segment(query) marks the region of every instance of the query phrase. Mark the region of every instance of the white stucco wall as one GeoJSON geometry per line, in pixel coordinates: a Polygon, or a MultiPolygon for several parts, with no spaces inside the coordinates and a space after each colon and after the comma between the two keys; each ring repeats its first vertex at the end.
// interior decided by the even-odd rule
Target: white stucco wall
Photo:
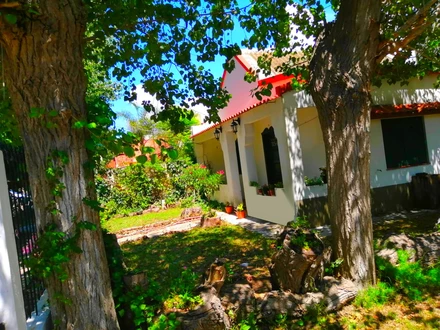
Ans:
{"type": "Polygon", "coordinates": [[[298,109],[297,116],[300,138],[300,142],[302,150],[304,174],[304,176],[311,178],[319,176],[320,172],[319,168],[326,166],[324,142],[320,125],[317,111],[315,107],[309,107],[307,108],[298,109]]]}
{"type": "Polygon", "coordinates": [[[398,84],[390,85],[385,83],[379,88],[373,88],[372,95],[373,104],[407,104],[440,101],[440,89],[433,89],[433,85],[436,80],[436,75],[432,74],[421,79],[415,78],[410,80],[409,85],[401,86],[398,84]]]}
{"type": "Polygon", "coordinates": [[[385,151],[383,141],[381,124],[380,120],[373,120],[371,126],[371,163],[370,167],[371,183],[372,188],[381,187],[411,182],[411,177],[418,173],[424,172],[432,174],[440,174],[440,115],[430,115],[424,116],[425,130],[427,143],[428,153],[430,164],[397,169],[388,170],[386,164],[385,151]]]}
{"type": "Polygon", "coordinates": [[[203,154],[202,159],[205,164],[209,166],[212,172],[216,172],[220,170],[224,170],[225,168],[224,159],[222,151],[220,142],[213,138],[209,140],[203,142],[203,154]]]}
{"type": "Polygon", "coordinates": [[[287,132],[282,99],[279,99],[275,101],[258,107],[251,111],[240,116],[242,122],[238,134],[240,151],[242,162],[244,189],[248,215],[284,225],[295,218],[296,206],[292,190],[292,171],[289,161],[289,153],[287,141],[287,132]],[[276,189],[276,196],[258,196],[254,187],[249,186],[249,181],[257,181],[261,184],[267,183],[267,176],[265,166],[264,153],[261,136],[262,131],[269,126],[273,127],[277,138],[283,179],[284,189],[276,189]]]}
{"type": "MultiPolygon", "coordinates": [[[[310,96],[302,92],[298,93],[290,92],[283,96],[286,107],[286,117],[291,166],[294,170],[296,182],[294,189],[295,199],[299,200],[326,195],[326,186],[316,187],[306,187],[303,182],[304,176],[312,177],[319,176],[319,167],[323,167],[325,163],[325,152],[322,135],[316,109],[310,96]]],[[[430,158],[430,164],[399,169],[387,170],[381,123],[381,120],[372,120],[370,129],[371,147],[371,184],[372,188],[382,187],[410,182],[413,175],[422,172],[440,174],[440,115],[424,115],[425,128],[427,140],[428,154],[430,158]]],[[[433,74],[422,80],[412,79],[408,86],[392,85],[385,84],[372,92],[372,97],[375,104],[407,104],[440,101],[440,90],[434,89],[433,84],[436,78],[433,74]]]]}

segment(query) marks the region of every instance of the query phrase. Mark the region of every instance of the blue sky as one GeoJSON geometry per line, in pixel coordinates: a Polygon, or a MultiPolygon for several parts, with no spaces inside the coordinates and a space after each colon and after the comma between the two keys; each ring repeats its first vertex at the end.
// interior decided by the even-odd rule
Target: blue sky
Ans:
{"type": "MultiPolygon", "coordinates": [[[[215,77],[221,77],[223,73],[223,68],[222,66],[225,60],[224,56],[217,56],[215,62],[207,62],[202,64],[206,69],[212,72],[215,77]]],[[[249,37],[249,33],[242,29],[238,21],[236,21],[234,29],[231,33],[224,38],[230,38],[230,40],[239,44],[240,45],[243,40],[249,37]]],[[[128,112],[134,115],[136,114],[136,110],[135,106],[124,100],[121,98],[112,103],[112,108],[116,113],[123,112],[128,112]]],[[[128,129],[126,119],[118,116],[118,117],[115,123],[116,128],[122,128],[126,130],[128,129]]],[[[135,84],[137,85],[141,84],[142,78],[139,71],[133,72],[133,76],[135,79],[135,84]]],[[[326,9],[327,19],[332,21],[334,18],[334,12],[329,8],[326,9]]],[[[239,0],[240,7],[243,7],[249,4],[249,0],[239,0]]],[[[142,95],[138,90],[138,100],[141,101],[146,95],[142,95]]]]}

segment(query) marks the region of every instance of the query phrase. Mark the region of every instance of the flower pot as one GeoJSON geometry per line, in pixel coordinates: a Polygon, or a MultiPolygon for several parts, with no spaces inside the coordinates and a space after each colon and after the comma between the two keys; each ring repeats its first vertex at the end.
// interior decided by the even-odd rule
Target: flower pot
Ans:
{"type": "Polygon", "coordinates": [[[246,211],[244,210],[242,211],[236,211],[236,214],[238,219],[242,219],[246,217],[246,211]]]}
{"type": "Polygon", "coordinates": [[[234,209],[234,207],[232,206],[225,206],[225,212],[228,214],[232,214],[234,209]]]}
{"type": "Polygon", "coordinates": [[[275,190],[271,189],[269,190],[268,191],[268,195],[271,196],[275,196],[275,190]]]}
{"type": "Polygon", "coordinates": [[[263,195],[263,189],[257,189],[257,195],[263,195]]]}

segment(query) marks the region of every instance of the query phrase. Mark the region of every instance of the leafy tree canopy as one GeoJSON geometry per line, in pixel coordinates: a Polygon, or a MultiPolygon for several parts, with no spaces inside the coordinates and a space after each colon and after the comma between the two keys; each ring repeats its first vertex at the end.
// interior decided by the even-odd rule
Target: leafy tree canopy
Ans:
{"type": "MultiPolygon", "coordinates": [[[[164,110],[153,115],[152,119],[167,119],[175,123],[183,116],[191,116],[181,108],[190,108],[196,104],[202,104],[208,107],[211,120],[218,121],[217,110],[225,106],[228,99],[227,93],[220,89],[220,80],[198,63],[215,60],[219,54],[228,58],[240,53],[240,47],[272,50],[274,56],[291,55],[290,61],[281,67],[286,74],[300,74],[308,78],[307,63],[313,53],[313,45],[291,32],[293,24],[306,38],[317,38],[322,31],[332,23],[326,21],[326,11],[331,9],[338,13],[339,0],[283,0],[242,2],[210,0],[204,1],[95,1],[87,0],[88,20],[87,57],[108,67],[114,67],[113,74],[124,83],[126,100],[132,100],[135,96],[135,86],[131,73],[138,69],[144,78],[143,85],[146,91],[156,96],[164,110]],[[249,32],[249,37],[239,45],[228,37],[237,24],[249,32]],[[294,55],[301,49],[303,56],[294,55]],[[95,49],[103,50],[96,54],[95,49]]],[[[381,32],[381,42],[377,56],[379,65],[374,84],[379,85],[382,79],[392,83],[403,81],[415,76],[423,77],[427,72],[438,72],[440,68],[439,57],[440,53],[439,4],[434,0],[382,1],[381,32]],[[392,61],[382,61],[387,54],[394,54],[392,61]]],[[[270,57],[260,58],[259,63],[262,71],[270,71],[270,57]]],[[[144,107],[153,112],[151,104],[145,102],[144,107]]],[[[223,66],[229,70],[234,69],[227,63],[223,66]]]]}

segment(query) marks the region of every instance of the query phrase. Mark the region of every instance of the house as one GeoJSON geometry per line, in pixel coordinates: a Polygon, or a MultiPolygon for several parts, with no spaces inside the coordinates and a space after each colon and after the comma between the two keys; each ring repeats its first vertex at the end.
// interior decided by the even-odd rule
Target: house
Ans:
{"type": "MultiPolygon", "coordinates": [[[[233,95],[229,105],[218,113],[221,120],[218,124],[195,126],[192,132],[196,157],[199,163],[204,163],[214,170],[225,169],[227,184],[221,186],[214,198],[223,202],[229,201],[236,205],[245,200],[248,215],[286,225],[298,215],[307,215],[309,220],[316,225],[328,222],[326,185],[306,186],[305,177],[312,178],[321,176],[320,168],[326,167],[324,144],[316,108],[310,95],[303,91],[297,93],[289,88],[292,77],[287,77],[273,69],[269,76],[260,75],[255,83],[244,82],[245,73],[256,69],[259,53],[247,50],[234,57],[235,69],[230,73],[224,72],[222,85],[233,95]],[[282,182],[284,188],[275,188],[275,196],[258,196],[256,188],[250,185],[253,180],[261,185],[282,182]],[[251,90],[266,82],[273,84],[272,95],[259,100],[252,95],[251,90]],[[237,132],[233,133],[232,123],[237,132]]],[[[432,88],[437,74],[430,74],[422,80],[414,78],[405,86],[383,84],[381,88],[377,88],[372,91],[374,106],[371,113],[371,166],[372,210],[374,214],[409,208],[412,204],[410,184],[412,175],[423,172],[440,175],[440,91],[432,88]]]]}
{"type": "Polygon", "coordinates": [[[158,144],[156,139],[149,138],[147,139],[143,139],[141,143],[137,146],[133,146],[135,150],[135,155],[132,157],[127,156],[126,154],[122,153],[112,159],[106,166],[106,167],[110,169],[117,168],[123,168],[128,166],[137,162],[136,157],[142,154],[141,149],[144,148],[148,148],[152,150],[151,154],[155,154],[159,160],[162,156],[162,148],[168,148],[171,146],[167,143],[161,140],[161,145],[158,144]]]}

